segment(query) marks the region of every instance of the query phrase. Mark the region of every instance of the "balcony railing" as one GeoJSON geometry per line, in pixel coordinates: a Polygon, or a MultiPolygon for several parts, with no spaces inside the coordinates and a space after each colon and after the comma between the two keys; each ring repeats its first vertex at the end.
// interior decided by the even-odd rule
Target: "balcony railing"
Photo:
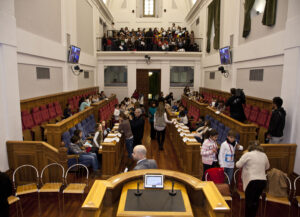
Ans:
{"type": "Polygon", "coordinates": [[[185,38],[183,37],[179,38],[157,37],[145,37],[141,38],[135,37],[124,38],[118,37],[106,37],[108,38],[100,37],[96,37],[97,49],[98,52],[103,51],[151,51],[174,52],[202,52],[202,46],[203,38],[185,38]]]}

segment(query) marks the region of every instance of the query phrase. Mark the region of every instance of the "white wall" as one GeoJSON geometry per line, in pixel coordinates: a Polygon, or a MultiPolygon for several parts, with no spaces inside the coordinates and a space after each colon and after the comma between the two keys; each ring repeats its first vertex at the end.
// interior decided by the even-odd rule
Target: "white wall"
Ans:
{"type": "MultiPolygon", "coordinates": [[[[96,53],[96,36],[99,36],[100,26],[99,17],[110,26],[112,22],[113,18],[103,3],[97,0],[65,0],[63,1],[55,0],[55,4],[50,0],[42,1],[46,5],[41,6],[41,11],[46,10],[46,6],[50,3],[49,9],[44,14],[50,13],[53,9],[55,12],[45,18],[45,17],[42,12],[34,13],[30,14],[33,11],[30,9],[37,7],[35,0],[26,1],[26,7],[20,7],[24,4],[17,1],[16,15],[17,21],[29,14],[30,16],[22,21],[16,33],[17,39],[18,59],[18,63],[27,64],[38,66],[53,67],[62,69],[62,88],[58,90],[66,91],[75,90],[83,86],[86,87],[89,85],[94,86],[96,83],[97,62],[96,53]],[[82,47],[79,63],[83,69],[94,71],[93,80],[89,80],[89,83],[85,82],[81,82],[79,77],[73,74],[71,68],[72,64],[67,63],[68,49],[67,38],[66,34],[70,34],[70,44],[82,47]],[[54,40],[51,34],[47,37],[44,35],[50,32],[50,28],[39,31],[40,27],[39,18],[41,22],[47,18],[43,28],[50,22],[49,26],[56,24],[54,30],[56,37],[59,32],[59,40],[54,40]],[[48,21],[48,18],[54,16],[57,12],[61,13],[54,20],[48,21]],[[36,23],[31,27],[30,19],[34,18],[36,23]],[[85,10],[76,10],[85,6],[85,10]]],[[[35,91],[44,95],[45,91],[41,88],[35,91]]],[[[30,86],[30,83],[24,83],[24,87],[30,86]]],[[[49,82],[47,85],[50,86],[49,82]]]]}
{"type": "MultiPolygon", "coordinates": [[[[243,17],[243,1],[229,0],[221,1],[220,38],[220,47],[230,46],[230,36],[233,35],[233,46],[232,48],[233,64],[225,67],[229,72],[229,77],[227,78],[221,76],[221,85],[219,81],[215,88],[220,90],[227,91],[232,87],[238,86],[237,75],[238,77],[238,71],[245,68],[265,67],[282,65],[284,48],[283,44],[284,38],[285,23],[287,11],[287,2],[280,0],[278,6],[277,23],[273,28],[262,26],[261,21],[261,15],[253,17],[252,30],[249,37],[245,39],[242,39],[243,17]]],[[[203,37],[203,52],[202,56],[203,68],[201,71],[216,71],[220,65],[220,58],[217,50],[212,49],[211,53],[206,53],[207,12],[207,8],[211,1],[211,0],[205,1],[198,1],[186,17],[186,22],[191,25],[197,37],[203,37]],[[200,17],[200,24],[196,27],[195,22],[198,17],[200,17]]]]}
{"type": "Polygon", "coordinates": [[[127,96],[131,96],[136,88],[136,69],[161,69],[161,90],[166,96],[169,92],[173,92],[176,99],[179,99],[182,92],[183,92],[182,88],[178,88],[170,87],[170,66],[194,66],[194,87],[191,89],[199,90],[201,82],[200,61],[201,55],[198,53],[170,53],[167,55],[162,52],[150,52],[152,53],[142,52],[137,53],[131,52],[126,52],[126,56],[124,52],[102,52],[98,54],[98,70],[99,76],[97,85],[99,85],[100,89],[112,93],[122,96],[121,100],[122,99],[127,96]],[[128,70],[127,74],[128,76],[128,82],[126,88],[122,87],[105,87],[104,82],[104,67],[107,66],[113,66],[111,65],[127,66],[128,70]],[[147,64],[144,57],[147,53],[151,58],[151,63],[147,64]]]}
{"type": "Polygon", "coordinates": [[[1,126],[0,135],[0,171],[3,172],[7,171],[9,169],[7,156],[6,141],[9,140],[22,140],[22,130],[19,99],[20,100],[19,94],[18,79],[17,61],[16,34],[16,21],[14,11],[14,2],[9,0],[2,0],[0,3],[0,29],[2,30],[0,36],[0,128],[1,126]]]}
{"type": "Polygon", "coordinates": [[[143,5],[141,0],[112,0],[109,5],[109,9],[111,12],[115,19],[115,28],[119,29],[126,26],[130,29],[132,28],[137,29],[138,27],[142,28],[159,27],[163,27],[165,28],[170,27],[173,22],[181,26],[185,26],[184,19],[188,12],[190,8],[190,4],[189,0],[156,0],[156,4],[161,6],[161,8],[158,7],[160,17],[151,18],[149,17],[146,18],[140,17],[140,13],[143,9],[143,5]],[[123,2],[126,2],[126,7],[122,8],[123,2]],[[166,8],[166,12],[162,11],[166,8]],[[136,12],[132,13],[132,11],[133,10],[136,12]],[[175,4],[172,3],[175,2],[175,4]]]}
{"type": "Polygon", "coordinates": [[[20,91],[20,99],[25,99],[51,94],[58,93],[63,91],[62,72],[62,68],[54,67],[48,67],[50,72],[50,79],[37,79],[36,67],[38,66],[27,64],[18,64],[19,89],[20,91]]]}
{"type": "Polygon", "coordinates": [[[259,67],[259,69],[263,69],[264,70],[263,75],[263,81],[250,81],[249,78],[250,70],[254,68],[237,69],[237,87],[239,88],[243,88],[246,95],[263,98],[266,99],[271,99],[276,96],[280,96],[281,94],[281,88],[282,78],[283,66],[271,66],[269,67],[259,67]]]}

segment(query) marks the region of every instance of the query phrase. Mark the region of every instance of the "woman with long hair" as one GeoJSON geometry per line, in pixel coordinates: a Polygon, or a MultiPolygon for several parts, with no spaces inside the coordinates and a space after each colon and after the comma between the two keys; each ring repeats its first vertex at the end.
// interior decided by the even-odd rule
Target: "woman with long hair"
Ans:
{"type": "Polygon", "coordinates": [[[236,168],[242,168],[242,176],[243,188],[245,192],[245,217],[255,217],[258,209],[259,202],[259,198],[267,184],[266,177],[266,171],[270,166],[267,156],[264,152],[263,148],[258,141],[250,141],[248,148],[248,152],[244,153],[240,159],[236,164],[236,168]]]}
{"type": "Polygon", "coordinates": [[[159,149],[162,150],[163,150],[163,146],[165,137],[166,127],[167,123],[171,123],[173,122],[168,120],[167,115],[165,111],[164,103],[162,102],[160,102],[158,106],[157,110],[154,115],[154,127],[156,131],[157,135],[157,140],[159,145],[159,149]]]}

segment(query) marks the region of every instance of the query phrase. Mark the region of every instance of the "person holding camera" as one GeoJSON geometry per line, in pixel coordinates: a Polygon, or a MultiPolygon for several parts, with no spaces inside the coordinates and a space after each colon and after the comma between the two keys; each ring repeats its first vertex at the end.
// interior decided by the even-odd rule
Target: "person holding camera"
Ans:
{"type": "Polygon", "coordinates": [[[242,89],[239,89],[231,88],[230,93],[231,91],[231,96],[227,101],[225,104],[225,105],[230,107],[230,115],[232,118],[241,122],[244,122],[246,119],[245,112],[244,114],[243,104],[247,103],[246,102],[244,93],[242,89]]]}

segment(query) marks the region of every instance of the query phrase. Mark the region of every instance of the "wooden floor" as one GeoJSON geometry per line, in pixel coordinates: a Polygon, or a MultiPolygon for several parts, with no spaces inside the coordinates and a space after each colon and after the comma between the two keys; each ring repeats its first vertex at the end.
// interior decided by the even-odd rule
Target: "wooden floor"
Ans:
{"type": "MultiPolygon", "coordinates": [[[[66,217],[76,217],[80,215],[80,208],[82,203],[84,199],[79,195],[65,196],[63,204],[62,195],[58,198],[57,194],[49,194],[45,193],[40,195],[40,209],[41,211],[39,215],[38,200],[37,194],[30,195],[21,197],[23,211],[24,217],[33,217],[37,216],[50,217],[57,217],[61,216],[66,217]]],[[[160,169],[165,169],[181,171],[177,158],[175,157],[175,153],[172,145],[170,142],[168,135],[166,135],[164,146],[164,151],[159,151],[157,141],[150,139],[150,126],[148,122],[146,122],[143,140],[143,144],[146,146],[148,151],[147,156],[148,158],[152,158],[156,160],[160,169]]],[[[266,216],[271,217],[288,217],[288,207],[280,206],[272,204],[268,205],[268,212],[266,216]]],[[[233,198],[233,217],[239,217],[239,201],[236,194],[233,198]]],[[[17,216],[17,209],[16,205],[11,205],[10,210],[11,216],[17,216]]],[[[116,213],[117,204],[114,206],[103,212],[109,213],[116,213]]],[[[291,217],[297,217],[297,210],[295,206],[291,211],[291,217]]],[[[89,187],[85,190],[88,192],[93,183],[97,178],[90,178],[89,187]]],[[[128,156],[125,156],[120,172],[122,172],[126,166],[125,163],[128,156]]],[[[194,212],[198,213],[202,211],[194,207],[194,212]]],[[[243,208],[241,217],[243,217],[244,213],[243,208]]],[[[257,216],[263,216],[259,212],[257,216]]],[[[132,169],[133,165],[128,169],[132,169]]],[[[111,214],[106,215],[110,216],[111,214]]],[[[0,215],[1,217],[1,210],[0,215]]]]}

